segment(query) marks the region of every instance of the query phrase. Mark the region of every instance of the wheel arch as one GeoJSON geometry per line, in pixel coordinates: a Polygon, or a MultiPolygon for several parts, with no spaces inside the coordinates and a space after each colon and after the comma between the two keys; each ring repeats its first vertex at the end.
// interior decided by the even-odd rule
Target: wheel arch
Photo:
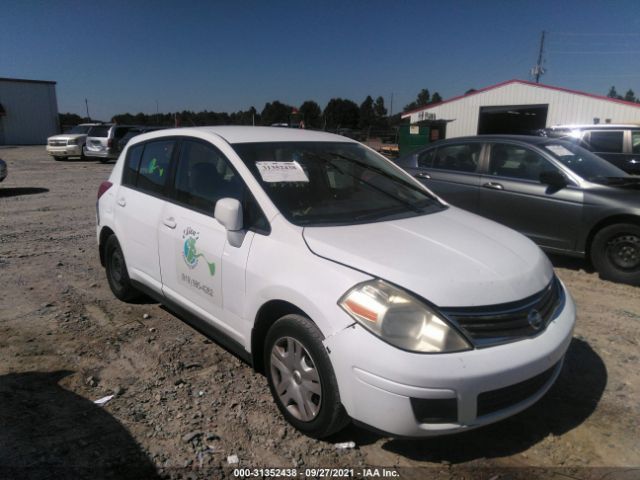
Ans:
{"type": "Polygon", "coordinates": [[[285,300],[276,299],[265,302],[259,309],[256,315],[254,325],[251,334],[251,353],[254,370],[260,373],[264,373],[264,341],[268,331],[275,322],[282,317],[289,314],[297,314],[302,315],[308,318],[313,322],[310,316],[301,309],[292,303],[285,300]]]}
{"type": "Polygon", "coordinates": [[[111,228],[104,226],[100,232],[99,239],[99,250],[100,262],[103,267],[105,266],[105,247],[107,240],[110,236],[115,234],[111,228]]]}
{"type": "Polygon", "coordinates": [[[593,226],[590,230],[585,243],[585,256],[589,261],[591,258],[591,249],[593,241],[597,233],[604,228],[613,225],[621,223],[631,223],[640,226],[640,216],[631,214],[616,214],[602,219],[593,226]]]}

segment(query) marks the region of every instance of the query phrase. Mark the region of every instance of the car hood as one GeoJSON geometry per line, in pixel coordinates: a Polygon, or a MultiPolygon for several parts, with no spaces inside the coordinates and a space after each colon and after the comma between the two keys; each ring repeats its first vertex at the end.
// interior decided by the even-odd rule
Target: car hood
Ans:
{"type": "Polygon", "coordinates": [[[56,135],[49,137],[48,136],[48,140],[53,140],[51,139],[60,140],[67,140],[71,139],[82,138],[87,136],[87,134],[58,134],[60,135],[56,135]]]}
{"type": "Polygon", "coordinates": [[[407,289],[441,307],[456,307],[499,304],[522,299],[540,291],[549,283],[553,275],[553,269],[545,254],[530,240],[518,233],[494,222],[453,207],[441,212],[400,220],[349,226],[321,227],[308,227],[303,229],[303,236],[310,250],[317,255],[383,279],[407,289]]]}

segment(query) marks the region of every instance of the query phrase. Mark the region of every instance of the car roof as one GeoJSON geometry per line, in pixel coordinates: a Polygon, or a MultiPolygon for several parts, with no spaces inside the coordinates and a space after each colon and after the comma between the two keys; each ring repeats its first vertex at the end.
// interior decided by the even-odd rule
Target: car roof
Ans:
{"type": "Polygon", "coordinates": [[[549,137],[533,135],[506,135],[489,134],[485,135],[470,136],[460,137],[456,137],[440,140],[429,145],[425,148],[432,146],[443,145],[452,143],[467,142],[471,141],[478,142],[513,141],[514,141],[532,144],[536,144],[545,143],[550,141],[549,137]]]}
{"type": "Polygon", "coordinates": [[[209,127],[188,127],[164,129],[142,134],[140,140],[177,135],[184,135],[197,134],[195,135],[209,134],[217,136],[222,138],[231,144],[246,143],[281,142],[339,142],[358,143],[353,140],[346,137],[325,132],[311,130],[290,128],[274,127],[234,126],[213,126],[209,127]]]}
{"type": "Polygon", "coordinates": [[[600,130],[605,129],[640,129],[640,124],[574,124],[568,124],[566,125],[555,125],[547,128],[546,130],[564,129],[575,130],[585,130],[596,129],[600,130]]]}

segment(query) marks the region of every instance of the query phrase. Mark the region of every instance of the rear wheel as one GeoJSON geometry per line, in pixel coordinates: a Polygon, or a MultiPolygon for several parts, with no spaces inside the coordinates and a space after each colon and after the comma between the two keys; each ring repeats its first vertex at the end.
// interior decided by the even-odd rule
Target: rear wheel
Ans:
{"type": "Polygon", "coordinates": [[[115,235],[111,235],[107,240],[105,247],[105,264],[107,279],[110,287],[115,296],[122,301],[130,301],[140,296],[140,292],[132,286],[128,273],[122,251],[115,235]]]}
{"type": "Polygon", "coordinates": [[[292,314],[287,315],[276,321],[267,334],[264,363],[271,392],[280,411],[287,421],[303,433],[315,438],[324,438],[342,429],[350,422],[340,400],[337,383],[329,357],[322,343],[324,337],[312,321],[302,315],[292,314]]]}
{"type": "Polygon", "coordinates": [[[594,265],[603,278],[618,282],[628,283],[634,285],[640,285],[640,226],[635,224],[626,224],[622,223],[608,226],[599,231],[595,236],[591,248],[591,258],[594,265]]]}

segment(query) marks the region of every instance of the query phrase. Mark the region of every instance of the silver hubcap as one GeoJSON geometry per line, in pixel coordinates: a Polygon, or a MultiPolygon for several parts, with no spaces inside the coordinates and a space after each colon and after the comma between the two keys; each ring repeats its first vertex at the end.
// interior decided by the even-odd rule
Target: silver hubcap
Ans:
{"type": "Polygon", "coordinates": [[[285,407],[296,419],[307,422],[313,420],[320,410],[322,394],[319,376],[312,358],[308,351],[296,339],[289,337],[282,337],[273,346],[270,357],[271,363],[270,367],[273,381],[279,399],[285,407]]]}

